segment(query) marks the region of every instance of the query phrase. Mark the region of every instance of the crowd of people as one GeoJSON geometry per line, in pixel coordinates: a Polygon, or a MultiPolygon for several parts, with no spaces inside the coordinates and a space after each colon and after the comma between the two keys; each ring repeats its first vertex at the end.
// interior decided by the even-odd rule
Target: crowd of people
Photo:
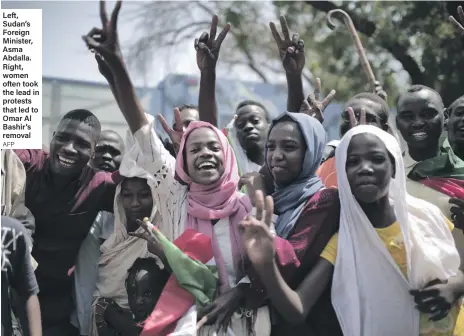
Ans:
{"type": "MultiPolygon", "coordinates": [[[[122,3],[118,1],[109,17],[103,0],[100,4],[101,28],[93,28],[83,39],[88,49],[94,53],[99,72],[104,76],[129,127],[125,140],[113,131],[103,130],[96,115],[82,108],[64,114],[47,149],[2,150],[2,335],[61,336],[255,335],[356,336],[441,336],[464,335],[464,311],[461,300],[464,295],[464,181],[464,95],[446,107],[439,93],[429,87],[415,84],[398,97],[396,122],[392,123],[385,93],[379,84],[374,92],[360,92],[346,102],[341,116],[340,141],[327,143],[322,114],[336,93],[332,90],[326,98],[321,100],[321,82],[317,80],[315,92],[305,98],[301,77],[305,65],[304,44],[297,33],[291,36],[284,16],[280,18],[281,34],[273,22],[270,26],[288,82],[287,110],[273,120],[264,106],[256,101],[239,102],[235,116],[223,130],[218,129],[218,114],[215,95],[216,69],[221,45],[232,26],[227,23],[217,36],[218,16],[213,16],[210,30],[194,41],[201,78],[198,106],[184,105],[175,109],[172,126],[160,115],[159,120],[170,139],[161,139],[154,126],[154,118],[144,112],[134,90],[118,41],[117,22],[122,3]],[[401,149],[400,138],[406,143],[406,151],[401,149]]],[[[464,11],[459,6],[457,19],[449,17],[459,36],[464,36],[464,11]]]]}

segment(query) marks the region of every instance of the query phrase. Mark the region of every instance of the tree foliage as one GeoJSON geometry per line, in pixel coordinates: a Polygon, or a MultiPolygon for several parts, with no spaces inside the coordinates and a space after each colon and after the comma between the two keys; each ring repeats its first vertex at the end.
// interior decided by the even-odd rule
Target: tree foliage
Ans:
{"type": "Polygon", "coordinates": [[[192,41],[209,28],[211,16],[217,12],[222,23],[229,22],[233,24],[221,50],[219,66],[232,67],[245,65],[265,82],[270,82],[283,73],[276,46],[269,29],[269,20],[277,21],[280,14],[285,14],[292,33],[298,32],[305,42],[306,64],[305,79],[311,83],[317,77],[321,77],[324,88],[337,90],[336,100],[344,101],[358,92],[369,90],[366,76],[360,64],[354,43],[345,26],[341,22],[333,32],[326,26],[326,13],[332,9],[341,8],[349,13],[358,31],[376,77],[382,84],[389,95],[389,103],[393,105],[399,93],[412,84],[424,84],[440,92],[446,105],[463,94],[464,82],[464,42],[457,39],[453,30],[447,19],[449,15],[455,15],[457,7],[463,2],[447,1],[370,2],[348,1],[311,1],[217,2],[155,2],[141,4],[134,13],[134,18],[138,23],[139,38],[130,48],[130,60],[148,60],[150,54],[162,48],[171,48],[186,40],[192,41]]]}

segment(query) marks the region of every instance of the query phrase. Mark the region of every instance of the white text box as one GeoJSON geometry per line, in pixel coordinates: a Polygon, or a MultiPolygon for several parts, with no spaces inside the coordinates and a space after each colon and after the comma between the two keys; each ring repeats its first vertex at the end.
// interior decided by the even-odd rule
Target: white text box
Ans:
{"type": "Polygon", "coordinates": [[[2,9],[2,36],[1,40],[2,60],[1,77],[2,83],[1,88],[1,148],[24,149],[42,149],[42,9],[2,9]]]}

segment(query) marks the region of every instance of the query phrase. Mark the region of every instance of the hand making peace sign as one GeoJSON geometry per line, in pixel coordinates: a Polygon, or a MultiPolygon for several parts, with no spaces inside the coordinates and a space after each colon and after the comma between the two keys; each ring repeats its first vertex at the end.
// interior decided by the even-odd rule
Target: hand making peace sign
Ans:
{"type": "Polygon", "coordinates": [[[319,96],[321,92],[321,82],[320,78],[316,78],[316,87],[313,93],[309,95],[307,99],[303,101],[299,112],[304,113],[313,117],[319,121],[322,125],[324,118],[323,113],[325,109],[336,94],[336,90],[331,90],[329,94],[321,101],[319,101],[319,96]]]}
{"type": "Polygon", "coordinates": [[[270,28],[275,41],[278,48],[280,57],[284,68],[287,73],[301,73],[304,68],[305,64],[304,41],[300,38],[298,33],[293,34],[292,39],[290,39],[290,35],[288,25],[286,21],[285,16],[281,15],[280,20],[282,31],[284,39],[282,39],[276,28],[275,22],[270,22],[270,28]]]}
{"type": "Polygon", "coordinates": [[[231,24],[227,23],[219,35],[216,40],[216,36],[218,21],[218,16],[214,15],[212,19],[210,31],[209,36],[207,32],[203,32],[199,39],[195,39],[195,45],[197,64],[201,72],[205,71],[210,70],[215,68],[219,55],[219,51],[223,41],[231,28],[231,24]]]}
{"type": "Polygon", "coordinates": [[[120,9],[121,9],[122,1],[117,1],[114,9],[111,15],[111,20],[108,20],[105,1],[101,0],[100,3],[100,16],[102,24],[102,29],[94,28],[86,35],[82,37],[90,50],[96,50],[94,51],[104,59],[107,63],[121,60],[121,55],[117,32],[117,22],[120,9]]]}
{"type": "Polygon", "coordinates": [[[160,114],[158,115],[158,119],[165,132],[167,133],[173,145],[176,152],[177,153],[179,149],[182,137],[184,132],[183,133],[182,121],[180,111],[177,107],[174,110],[175,125],[175,129],[169,126],[164,117],[160,114]]]}
{"type": "Polygon", "coordinates": [[[464,37],[464,11],[462,6],[458,6],[457,11],[458,13],[459,21],[454,18],[453,16],[449,16],[449,19],[452,24],[455,28],[460,37],[464,37]]]}
{"type": "Polygon", "coordinates": [[[275,254],[274,241],[275,234],[271,230],[273,211],[274,213],[274,205],[272,197],[268,196],[264,199],[262,191],[258,190],[255,197],[256,216],[247,216],[239,225],[240,232],[242,236],[242,240],[249,259],[256,268],[268,266],[273,260],[275,254]]]}

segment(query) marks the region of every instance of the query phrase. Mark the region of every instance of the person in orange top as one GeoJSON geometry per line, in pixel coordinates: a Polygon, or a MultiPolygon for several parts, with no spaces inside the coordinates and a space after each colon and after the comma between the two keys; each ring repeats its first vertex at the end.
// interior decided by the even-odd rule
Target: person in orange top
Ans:
{"type": "MultiPolygon", "coordinates": [[[[375,93],[364,92],[356,95],[349,100],[345,105],[344,111],[341,113],[342,121],[340,127],[340,133],[342,137],[351,127],[348,109],[352,109],[357,120],[359,121],[361,113],[361,109],[364,109],[366,114],[366,124],[376,126],[390,133],[395,131],[388,125],[389,108],[385,100],[375,93]]],[[[337,187],[337,177],[336,173],[334,149],[332,154],[322,163],[316,173],[322,180],[326,187],[337,187]]]]}

